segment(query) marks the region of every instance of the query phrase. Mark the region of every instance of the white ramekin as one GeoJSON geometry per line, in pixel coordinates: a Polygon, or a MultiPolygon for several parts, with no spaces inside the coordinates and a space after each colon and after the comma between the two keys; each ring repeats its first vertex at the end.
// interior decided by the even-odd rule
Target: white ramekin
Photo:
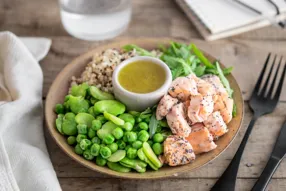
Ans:
{"type": "Polygon", "coordinates": [[[138,56],[131,58],[124,61],[121,64],[116,67],[113,73],[112,80],[114,94],[116,98],[116,99],[120,101],[126,105],[128,110],[141,111],[145,110],[146,108],[151,107],[157,103],[163,95],[167,93],[168,89],[170,86],[172,81],[172,77],[171,72],[169,68],[164,62],[159,59],[151,57],[145,56],[138,56]],[[136,61],[150,61],[160,66],[164,69],[166,77],[166,79],[163,85],[158,89],[152,92],[143,94],[131,92],[123,88],[120,84],[118,80],[118,75],[121,69],[127,65],[136,61]]]}

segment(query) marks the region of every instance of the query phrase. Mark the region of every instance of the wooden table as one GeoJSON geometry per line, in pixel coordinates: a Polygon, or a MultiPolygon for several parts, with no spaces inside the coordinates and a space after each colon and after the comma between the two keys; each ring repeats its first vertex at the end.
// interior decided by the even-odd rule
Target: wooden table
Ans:
{"type": "MultiPolygon", "coordinates": [[[[216,159],[205,166],[193,172],[179,174],[170,178],[161,180],[140,181],[116,179],[90,170],[75,162],[59,149],[59,148],[46,131],[46,141],[51,159],[63,190],[133,190],[193,190],[197,191],[208,190],[222,173],[232,158],[240,142],[252,115],[247,105],[247,101],[268,52],[272,52],[286,56],[286,31],[272,26],[226,39],[213,42],[206,42],[202,40],[199,34],[176,4],[171,0],[133,0],[133,18],[128,30],[114,41],[121,38],[159,37],[170,37],[194,42],[202,49],[221,59],[227,66],[235,66],[234,75],[237,79],[243,92],[245,100],[245,118],[240,132],[228,149],[216,159]]],[[[0,5],[0,30],[9,30],[20,36],[42,36],[51,38],[53,42],[49,53],[45,59],[40,62],[44,75],[43,101],[45,98],[48,90],[52,82],[61,69],[75,57],[104,42],[88,42],[75,39],[66,33],[61,24],[57,0],[1,0],[0,5]]],[[[242,159],[238,175],[237,190],[250,190],[263,169],[266,163],[280,128],[285,118],[286,112],[286,87],[284,91],[279,105],[273,114],[264,116],[258,120],[249,140],[242,159]]],[[[279,191],[286,190],[286,160],[279,167],[270,183],[268,190],[279,191]]]]}

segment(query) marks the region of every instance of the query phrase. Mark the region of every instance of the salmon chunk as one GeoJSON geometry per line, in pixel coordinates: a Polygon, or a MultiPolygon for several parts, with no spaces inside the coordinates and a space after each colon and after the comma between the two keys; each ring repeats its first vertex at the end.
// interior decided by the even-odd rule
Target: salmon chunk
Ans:
{"type": "Polygon", "coordinates": [[[214,143],[213,138],[209,131],[206,127],[193,127],[192,125],[192,131],[188,137],[186,139],[189,141],[193,148],[195,154],[199,154],[201,153],[208,152],[216,148],[218,146],[214,143]]]}
{"type": "Polygon", "coordinates": [[[173,106],[170,111],[166,116],[167,122],[173,134],[181,136],[186,137],[190,134],[191,130],[191,129],[186,120],[185,108],[182,102],[173,106]]]}
{"type": "Polygon", "coordinates": [[[219,96],[216,101],[214,105],[214,111],[219,111],[225,123],[228,124],[232,119],[233,104],[233,99],[229,98],[230,97],[225,97],[219,96]]]}
{"type": "Polygon", "coordinates": [[[214,87],[216,94],[220,95],[224,95],[225,96],[226,94],[227,98],[229,96],[226,90],[220,80],[218,76],[214,75],[211,75],[210,74],[202,76],[202,79],[207,82],[211,84],[214,87]]]}
{"type": "Polygon", "coordinates": [[[160,101],[157,108],[156,113],[156,119],[158,120],[162,120],[168,113],[174,105],[178,103],[178,99],[174,98],[173,98],[169,95],[164,95],[162,99],[160,101]]]}
{"type": "Polygon", "coordinates": [[[217,138],[225,134],[228,130],[226,125],[220,113],[220,112],[217,111],[213,113],[208,117],[208,119],[203,122],[206,127],[215,138],[217,138]]]}
{"type": "Polygon", "coordinates": [[[199,79],[198,77],[197,81],[197,85],[198,91],[201,95],[206,96],[212,96],[216,94],[216,92],[214,86],[210,83],[202,79],[199,79]]]}
{"type": "Polygon", "coordinates": [[[192,145],[183,137],[174,135],[170,136],[164,141],[164,155],[165,161],[168,165],[173,166],[175,166],[187,164],[194,160],[195,160],[195,155],[193,151],[192,145]]]}
{"type": "Polygon", "coordinates": [[[214,104],[212,96],[202,96],[200,93],[199,95],[191,96],[191,98],[190,103],[188,107],[187,112],[188,117],[192,124],[200,122],[202,122],[207,119],[209,115],[213,112],[214,106],[214,104]]]}
{"type": "Polygon", "coordinates": [[[194,75],[190,75],[186,77],[179,77],[174,80],[171,85],[168,92],[172,97],[177,98],[182,101],[186,101],[190,96],[191,95],[197,95],[198,93],[196,80],[194,79],[198,78],[194,75]]]}

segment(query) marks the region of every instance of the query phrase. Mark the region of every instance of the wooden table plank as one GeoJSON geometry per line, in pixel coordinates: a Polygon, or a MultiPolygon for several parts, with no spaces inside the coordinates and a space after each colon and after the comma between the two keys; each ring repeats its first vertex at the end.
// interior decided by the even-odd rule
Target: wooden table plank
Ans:
{"type": "MultiPolygon", "coordinates": [[[[173,179],[157,180],[149,181],[145,181],[125,180],[117,179],[95,178],[60,178],[59,180],[62,186],[63,190],[67,191],[72,190],[91,191],[95,190],[114,191],[114,190],[133,191],[159,190],[170,191],[176,190],[177,191],[186,191],[184,190],[193,191],[206,191],[210,189],[214,183],[215,183],[216,179],[179,179],[181,180],[173,179]]],[[[267,189],[269,191],[282,191],[286,190],[286,179],[272,179],[267,189]]],[[[256,179],[238,179],[236,186],[236,191],[243,191],[250,190],[255,183],[256,179]]]]}
{"type": "MultiPolygon", "coordinates": [[[[286,109],[286,102],[281,102],[273,114],[267,115],[259,119],[255,127],[254,128],[249,141],[246,147],[241,163],[238,175],[241,178],[257,178],[263,169],[267,161],[281,126],[285,118],[284,112],[286,109]]],[[[228,149],[216,159],[205,166],[193,172],[178,174],[172,177],[178,179],[183,178],[215,178],[219,177],[227,166],[234,155],[249,123],[252,116],[250,110],[246,105],[245,118],[242,128],[238,135],[228,149]]],[[[55,143],[46,131],[46,140],[54,167],[57,173],[58,177],[109,177],[90,170],[74,161],[65,154],[55,143]]],[[[274,175],[275,178],[286,178],[286,161],[283,161],[274,175]]]]}

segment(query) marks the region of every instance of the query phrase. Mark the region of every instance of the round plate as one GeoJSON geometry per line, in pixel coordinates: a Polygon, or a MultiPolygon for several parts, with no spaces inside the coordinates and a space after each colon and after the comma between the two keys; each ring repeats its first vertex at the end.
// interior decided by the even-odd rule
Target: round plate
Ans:
{"type": "MultiPolygon", "coordinates": [[[[67,144],[66,138],[56,130],[55,125],[56,114],[54,112],[54,108],[57,103],[63,103],[65,95],[67,95],[71,77],[74,76],[79,76],[84,69],[86,65],[92,58],[95,52],[100,52],[109,48],[119,48],[127,44],[135,44],[146,49],[150,50],[158,47],[159,44],[168,45],[171,40],[178,41],[173,39],[159,39],[142,38],[140,39],[133,39],[123,40],[100,46],[76,58],[61,71],[56,78],[51,86],[46,100],[45,113],[47,127],[51,135],[62,150],[74,160],[91,169],[96,171],[121,178],[140,179],[148,179],[163,178],[187,171],[190,172],[206,164],[218,156],[228,147],[239,131],[243,117],[243,100],[240,89],[236,81],[232,75],[228,75],[227,77],[234,92],[233,96],[237,109],[237,116],[228,124],[229,132],[216,141],[217,147],[215,150],[196,156],[196,160],[191,164],[175,167],[165,166],[157,171],[148,170],[147,172],[143,173],[130,172],[128,173],[121,173],[108,169],[110,168],[97,166],[93,161],[89,161],[74,153],[73,147],[67,144]]],[[[215,58],[206,53],[205,56],[212,62],[216,60],[215,58]]]]}

